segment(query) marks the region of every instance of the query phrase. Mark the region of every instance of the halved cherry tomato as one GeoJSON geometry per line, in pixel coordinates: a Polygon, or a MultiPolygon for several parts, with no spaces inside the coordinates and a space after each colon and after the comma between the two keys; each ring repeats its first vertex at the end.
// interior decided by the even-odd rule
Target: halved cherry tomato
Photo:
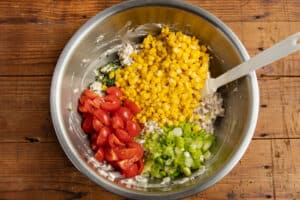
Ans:
{"type": "Polygon", "coordinates": [[[144,152],[143,148],[142,147],[139,143],[135,142],[131,142],[126,145],[131,148],[136,148],[137,150],[137,152],[134,158],[132,158],[134,161],[135,162],[141,159],[142,159],[144,152]]]}
{"type": "Polygon", "coordinates": [[[101,104],[101,108],[106,111],[113,112],[119,109],[121,105],[121,100],[117,97],[113,95],[109,95],[104,97],[105,102],[104,102],[101,104]]]}
{"type": "Polygon", "coordinates": [[[116,113],[118,115],[125,121],[131,120],[133,117],[133,115],[129,109],[125,107],[121,107],[116,113]]]}
{"type": "Polygon", "coordinates": [[[101,109],[98,109],[94,111],[94,114],[100,121],[101,122],[105,125],[108,126],[110,125],[111,121],[109,114],[101,109]]]}
{"type": "Polygon", "coordinates": [[[114,115],[112,118],[112,127],[115,129],[123,129],[124,127],[124,123],[123,119],[119,116],[118,115],[114,115]]]}
{"type": "Polygon", "coordinates": [[[110,162],[113,161],[118,161],[119,159],[116,153],[114,148],[108,147],[107,146],[104,150],[104,156],[106,160],[110,162]]]}
{"type": "Polygon", "coordinates": [[[122,170],[124,170],[128,168],[135,163],[131,161],[132,160],[126,159],[124,160],[120,160],[116,162],[117,166],[122,170]]]}
{"type": "Polygon", "coordinates": [[[101,104],[104,102],[104,98],[99,96],[98,96],[94,98],[93,101],[93,106],[96,108],[100,108],[101,104]]]}
{"type": "Polygon", "coordinates": [[[144,164],[141,158],[140,160],[136,162],[138,167],[138,174],[141,174],[144,168],[144,164]]]}
{"type": "Polygon", "coordinates": [[[91,99],[87,99],[84,103],[84,107],[88,110],[86,111],[92,114],[93,113],[95,109],[93,104],[94,104],[92,100],[91,99]]]}
{"type": "Polygon", "coordinates": [[[91,135],[90,140],[91,145],[90,143],[91,148],[93,151],[97,151],[98,147],[97,142],[96,144],[97,141],[98,133],[95,133],[95,132],[91,135]]]}
{"type": "Polygon", "coordinates": [[[101,129],[97,138],[97,145],[100,146],[104,145],[106,143],[111,132],[109,128],[108,127],[105,127],[101,128],[101,129]]]}
{"type": "Polygon", "coordinates": [[[138,149],[134,148],[120,148],[120,150],[119,148],[117,152],[116,152],[118,156],[121,160],[125,159],[129,159],[135,156],[135,154],[137,154],[138,149]]]}
{"type": "Polygon", "coordinates": [[[81,104],[84,104],[85,102],[88,98],[87,96],[83,95],[81,95],[79,101],[81,104]]]}
{"type": "Polygon", "coordinates": [[[86,117],[83,122],[82,124],[82,128],[84,131],[84,132],[88,134],[93,132],[93,128],[92,123],[93,118],[90,116],[88,117],[86,117]]]}
{"type": "Polygon", "coordinates": [[[106,91],[109,95],[113,95],[120,98],[121,97],[123,96],[123,92],[117,87],[113,86],[112,87],[108,87],[106,90],[106,91]]]}
{"type": "Polygon", "coordinates": [[[125,147],[125,144],[118,139],[115,135],[116,134],[110,134],[108,138],[108,143],[110,147],[114,147],[118,146],[125,147]]]}
{"type": "Polygon", "coordinates": [[[138,123],[130,120],[126,122],[126,129],[131,137],[134,137],[139,135],[141,131],[141,128],[138,123]]]}
{"type": "Polygon", "coordinates": [[[104,152],[103,148],[100,147],[97,151],[95,155],[94,156],[99,162],[103,162],[104,160],[104,152]]]}
{"type": "Polygon", "coordinates": [[[97,117],[94,117],[93,120],[93,127],[96,132],[99,132],[102,127],[104,126],[97,117]]]}
{"type": "Polygon", "coordinates": [[[88,89],[85,89],[87,90],[83,90],[85,91],[83,92],[85,96],[86,96],[91,99],[93,99],[97,97],[98,95],[94,92],[88,89]]]}
{"type": "Polygon", "coordinates": [[[125,99],[124,102],[124,106],[126,107],[135,115],[141,112],[141,109],[132,101],[128,99],[125,99]]]}
{"type": "Polygon", "coordinates": [[[133,164],[127,168],[123,170],[122,169],[122,173],[125,177],[130,178],[135,176],[138,175],[138,171],[139,171],[137,164],[133,164]]]}
{"type": "Polygon", "coordinates": [[[93,132],[90,136],[90,140],[93,141],[95,141],[96,143],[97,139],[97,138],[99,134],[98,132],[93,132]]]}
{"type": "Polygon", "coordinates": [[[78,110],[82,113],[87,113],[88,112],[87,108],[83,105],[79,105],[78,108],[78,110]]]}
{"type": "Polygon", "coordinates": [[[117,129],[115,132],[115,133],[119,140],[121,140],[121,141],[126,143],[129,142],[133,141],[133,138],[129,136],[129,135],[126,131],[121,129],[117,129]]]}

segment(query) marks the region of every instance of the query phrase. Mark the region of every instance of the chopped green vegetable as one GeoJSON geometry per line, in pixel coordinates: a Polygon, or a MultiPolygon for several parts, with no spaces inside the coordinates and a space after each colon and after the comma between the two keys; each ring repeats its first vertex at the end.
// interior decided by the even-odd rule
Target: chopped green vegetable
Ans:
{"type": "Polygon", "coordinates": [[[197,131],[194,124],[190,122],[182,122],[177,127],[163,126],[163,133],[146,133],[142,136],[145,142],[144,144],[145,154],[145,167],[143,173],[153,178],[160,178],[169,177],[173,179],[184,176],[190,176],[192,172],[200,168],[204,164],[203,162],[211,157],[210,149],[215,140],[215,136],[208,133],[204,130],[197,131]]]}
{"type": "Polygon", "coordinates": [[[112,86],[116,85],[115,84],[115,79],[113,78],[114,79],[110,79],[108,75],[105,75],[103,80],[103,84],[107,86],[107,87],[112,86]]]}
{"type": "Polygon", "coordinates": [[[113,61],[98,69],[99,74],[98,75],[96,78],[96,80],[100,82],[104,85],[108,87],[116,85],[115,84],[115,78],[111,78],[109,77],[109,73],[112,71],[114,71],[119,68],[121,68],[121,66],[119,62],[117,61],[113,61]]]}

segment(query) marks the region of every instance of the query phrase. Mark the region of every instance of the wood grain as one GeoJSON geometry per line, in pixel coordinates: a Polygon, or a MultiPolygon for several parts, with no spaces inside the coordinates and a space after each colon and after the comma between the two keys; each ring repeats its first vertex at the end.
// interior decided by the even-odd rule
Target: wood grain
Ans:
{"type": "Polygon", "coordinates": [[[271,138],[299,138],[300,134],[300,78],[298,77],[291,78],[287,77],[267,77],[259,80],[260,94],[260,109],[258,122],[255,134],[256,137],[271,138]]]}
{"type": "MultiPolygon", "coordinates": [[[[37,1],[25,0],[23,1],[9,0],[0,2],[0,12],[1,14],[0,23],[12,24],[29,23],[62,23],[66,21],[69,22],[81,22],[93,16],[104,9],[123,1],[121,0],[104,0],[106,1],[88,0],[83,1],[77,0],[70,1],[62,0],[43,0],[37,1]]],[[[239,0],[226,1],[218,0],[206,0],[202,1],[196,0],[188,0],[188,2],[208,10],[209,11],[227,22],[244,21],[290,21],[288,22],[299,21],[300,14],[298,10],[300,3],[298,0],[289,0],[288,2],[281,0],[266,1],[262,0],[249,1],[239,0]]]]}
{"type": "MultiPolygon", "coordinates": [[[[57,60],[63,48],[74,33],[79,28],[82,23],[71,23],[69,24],[36,24],[0,25],[1,30],[0,41],[0,66],[0,75],[4,76],[5,75],[52,75],[57,60]]],[[[240,23],[234,22],[228,24],[239,37],[244,44],[250,55],[254,55],[278,42],[288,36],[300,30],[300,22],[285,23],[273,22],[271,23],[267,22],[253,23],[255,22],[240,23]],[[250,38],[246,33],[253,33],[250,38]]],[[[298,69],[300,64],[300,51],[288,57],[269,65],[258,71],[259,76],[271,75],[280,76],[300,76],[300,73],[298,69]]]]}
{"type": "MultiPolygon", "coordinates": [[[[1,166],[4,170],[0,170],[0,197],[4,199],[25,199],[25,197],[32,199],[76,199],[75,196],[80,196],[80,199],[92,199],[100,195],[104,199],[119,199],[121,198],[106,191],[91,182],[76,170],[68,160],[62,151],[58,143],[8,143],[0,145],[1,166]],[[43,195],[46,193],[50,195],[43,195]]],[[[190,200],[201,199],[234,199],[232,196],[239,199],[255,199],[266,198],[266,196],[272,196],[272,178],[271,141],[266,140],[254,141],[243,158],[229,175],[220,182],[202,193],[189,198],[190,200]]]]}
{"type": "Polygon", "coordinates": [[[25,25],[21,24],[19,25],[0,25],[1,30],[0,41],[0,67],[0,75],[51,75],[55,66],[57,60],[63,48],[74,32],[82,24],[61,24],[55,25],[49,24],[45,25],[37,24],[27,24],[25,25]]]}
{"type": "MultiPolygon", "coordinates": [[[[0,142],[30,142],[30,137],[42,142],[51,141],[56,140],[54,131],[51,122],[49,110],[49,103],[50,77],[0,77],[0,107],[0,124],[2,128],[0,130],[0,142]],[[34,124],[31,123],[33,120],[34,124]]],[[[300,85],[300,77],[293,78],[285,77],[265,77],[259,79],[260,93],[260,110],[258,122],[255,134],[255,138],[300,138],[300,95],[299,91],[300,85]]]]}
{"type": "Polygon", "coordinates": [[[300,159],[299,155],[300,147],[300,140],[294,140],[287,139],[283,140],[272,140],[272,147],[273,151],[272,154],[274,165],[274,183],[276,198],[278,200],[293,200],[300,199],[300,159]]]}
{"type": "MultiPolygon", "coordinates": [[[[0,200],[31,199],[89,199],[125,199],[109,192],[93,183],[76,169],[66,157],[57,140],[51,122],[49,110],[49,93],[51,77],[58,58],[63,48],[77,29],[91,17],[106,8],[123,1],[121,0],[41,0],[37,1],[27,0],[8,0],[0,2],[0,130],[0,200]]],[[[186,199],[188,200],[225,199],[230,200],[247,199],[258,199],[293,200],[300,199],[300,160],[298,155],[300,146],[300,51],[257,71],[260,89],[260,114],[254,138],[245,155],[237,165],[226,177],[216,184],[203,192],[186,199]]],[[[300,0],[233,0],[229,1],[219,0],[187,0],[187,2],[206,9],[221,19],[233,30],[243,43],[251,56],[255,55],[279,41],[292,34],[300,31],[300,0]]]]}
{"type": "Polygon", "coordinates": [[[202,193],[200,193],[188,199],[191,200],[217,200],[226,199],[230,200],[241,199],[274,199],[273,193],[272,180],[272,161],[269,155],[271,152],[271,141],[267,140],[256,140],[251,143],[249,148],[246,153],[238,164],[224,179],[217,184],[202,193]]]}

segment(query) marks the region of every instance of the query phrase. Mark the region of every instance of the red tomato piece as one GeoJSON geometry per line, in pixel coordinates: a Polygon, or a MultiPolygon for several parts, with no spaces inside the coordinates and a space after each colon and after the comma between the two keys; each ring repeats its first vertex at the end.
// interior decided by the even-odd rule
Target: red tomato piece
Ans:
{"type": "Polygon", "coordinates": [[[117,87],[113,86],[112,87],[108,87],[106,90],[106,91],[109,95],[113,95],[120,98],[123,96],[123,92],[117,87]]]}
{"type": "Polygon", "coordinates": [[[117,129],[115,132],[115,133],[119,140],[121,140],[121,141],[126,143],[129,142],[133,141],[133,138],[129,136],[129,135],[126,131],[121,129],[117,129]]]}
{"type": "Polygon", "coordinates": [[[91,117],[86,117],[83,122],[82,124],[82,128],[84,132],[88,134],[93,132],[93,128],[92,123],[93,118],[90,116],[91,117]]]}
{"type": "Polygon", "coordinates": [[[91,148],[93,151],[97,151],[98,147],[97,142],[96,144],[97,141],[98,133],[95,133],[95,132],[91,135],[90,140],[90,144],[91,148]]]}
{"type": "Polygon", "coordinates": [[[78,108],[78,110],[82,113],[87,113],[88,112],[87,108],[83,105],[79,105],[78,108]]]}
{"type": "Polygon", "coordinates": [[[108,126],[110,126],[111,120],[109,114],[101,109],[98,109],[94,111],[94,114],[100,121],[101,122],[105,125],[108,126]]]}
{"type": "Polygon", "coordinates": [[[136,153],[135,157],[132,158],[134,161],[135,162],[141,159],[142,159],[144,152],[143,148],[142,147],[139,143],[133,141],[133,142],[128,143],[127,146],[131,148],[135,148],[137,149],[137,153],[136,153]]]}
{"type": "Polygon", "coordinates": [[[124,123],[123,119],[119,116],[118,115],[114,115],[112,118],[112,127],[115,129],[123,129],[124,127],[124,123]]]}
{"type": "Polygon", "coordinates": [[[134,148],[121,148],[116,152],[118,156],[121,160],[128,159],[132,158],[133,157],[137,154],[138,149],[134,148]]]}
{"type": "Polygon", "coordinates": [[[141,130],[141,128],[138,123],[130,120],[126,122],[126,129],[130,136],[133,137],[138,136],[140,134],[141,130]]]}
{"type": "Polygon", "coordinates": [[[83,95],[82,94],[79,100],[80,103],[82,104],[86,103],[84,102],[89,98],[87,96],[83,95]]]}
{"type": "Polygon", "coordinates": [[[124,106],[128,108],[134,115],[136,115],[141,112],[141,110],[138,106],[137,104],[132,101],[128,99],[125,99],[124,102],[124,106]]]}
{"type": "Polygon", "coordinates": [[[100,162],[103,162],[104,160],[104,152],[103,148],[100,147],[97,151],[95,155],[94,156],[96,159],[97,160],[100,162]]]}
{"type": "Polygon", "coordinates": [[[88,89],[87,89],[85,90],[84,90],[83,94],[89,98],[92,99],[96,98],[98,95],[94,92],[88,89]]]}
{"type": "Polygon", "coordinates": [[[110,162],[113,161],[118,161],[119,159],[116,153],[114,148],[108,147],[104,150],[104,156],[106,160],[110,162]]]}
{"type": "Polygon", "coordinates": [[[135,163],[128,159],[125,160],[120,160],[116,162],[117,166],[122,170],[124,170],[128,168],[135,163]]]}
{"type": "Polygon", "coordinates": [[[126,107],[121,107],[116,113],[125,121],[132,120],[133,116],[133,115],[130,110],[126,107]]]}
{"type": "Polygon", "coordinates": [[[87,99],[84,104],[84,106],[87,110],[87,112],[91,113],[92,115],[95,109],[93,105],[94,104],[92,100],[91,99],[87,99]]]}
{"type": "Polygon", "coordinates": [[[93,120],[93,127],[96,132],[99,132],[102,127],[104,126],[100,121],[98,118],[94,117],[93,120]]]}
{"type": "Polygon", "coordinates": [[[144,164],[141,158],[138,162],[137,160],[138,172],[138,174],[141,174],[142,173],[144,168],[144,164]]]}
{"type": "Polygon", "coordinates": [[[117,97],[113,95],[109,95],[104,97],[105,103],[104,101],[101,105],[101,108],[106,111],[112,112],[116,111],[120,108],[121,104],[121,100],[117,97]]]}
{"type": "Polygon", "coordinates": [[[90,136],[90,140],[93,142],[94,140],[96,142],[98,135],[98,133],[97,132],[93,132],[90,136]]]}
{"type": "Polygon", "coordinates": [[[123,170],[122,169],[122,173],[125,177],[130,178],[135,176],[138,175],[138,168],[137,164],[133,164],[127,168],[123,170]]]}
{"type": "Polygon", "coordinates": [[[108,127],[105,127],[101,128],[101,129],[97,138],[97,144],[98,146],[102,146],[106,143],[111,132],[109,128],[108,127]]]}
{"type": "Polygon", "coordinates": [[[118,139],[115,135],[116,134],[110,134],[108,138],[108,143],[110,147],[114,147],[118,146],[125,147],[125,144],[118,139]]]}
{"type": "Polygon", "coordinates": [[[96,108],[100,108],[101,104],[104,102],[104,98],[103,98],[99,96],[97,96],[97,97],[93,99],[93,106],[96,108]]]}

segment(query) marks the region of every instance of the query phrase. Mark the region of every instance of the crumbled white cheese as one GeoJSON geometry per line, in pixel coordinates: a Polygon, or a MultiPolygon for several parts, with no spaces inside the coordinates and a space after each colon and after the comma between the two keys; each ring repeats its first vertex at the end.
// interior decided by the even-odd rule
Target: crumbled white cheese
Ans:
{"type": "Polygon", "coordinates": [[[153,121],[149,121],[145,123],[144,126],[144,130],[143,128],[142,133],[148,132],[152,133],[157,132],[157,133],[161,133],[164,131],[159,127],[158,123],[157,123],[153,121]]]}
{"type": "Polygon", "coordinates": [[[170,177],[167,177],[163,178],[163,179],[161,183],[162,185],[169,184],[171,182],[171,178],[170,177]]]}
{"type": "Polygon", "coordinates": [[[126,66],[132,65],[133,61],[130,55],[135,51],[134,47],[131,44],[127,42],[123,44],[119,50],[118,53],[119,58],[121,65],[126,66]]]}
{"type": "Polygon", "coordinates": [[[94,91],[96,93],[101,96],[105,95],[104,94],[102,90],[102,83],[101,83],[97,81],[93,82],[90,86],[90,89],[94,91]]]}
{"type": "Polygon", "coordinates": [[[173,133],[174,135],[179,137],[182,136],[183,132],[181,128],[179,127],[177,127],[173,129],[173,133]]]}
{"type": "Polygon", "coordinates": [[[223,116],[224,114],[224,108],[222,107],[223,103],[223,100],[220,94],[216,93],[213,94],[208,96],[203,97],[201,101],[200,106],[194,110],[195,113],[199,115],[200,119],[197,122],[203,129],[210,133],[214,133],[214,123],[217,117],[219,116],[223,116]]]}

